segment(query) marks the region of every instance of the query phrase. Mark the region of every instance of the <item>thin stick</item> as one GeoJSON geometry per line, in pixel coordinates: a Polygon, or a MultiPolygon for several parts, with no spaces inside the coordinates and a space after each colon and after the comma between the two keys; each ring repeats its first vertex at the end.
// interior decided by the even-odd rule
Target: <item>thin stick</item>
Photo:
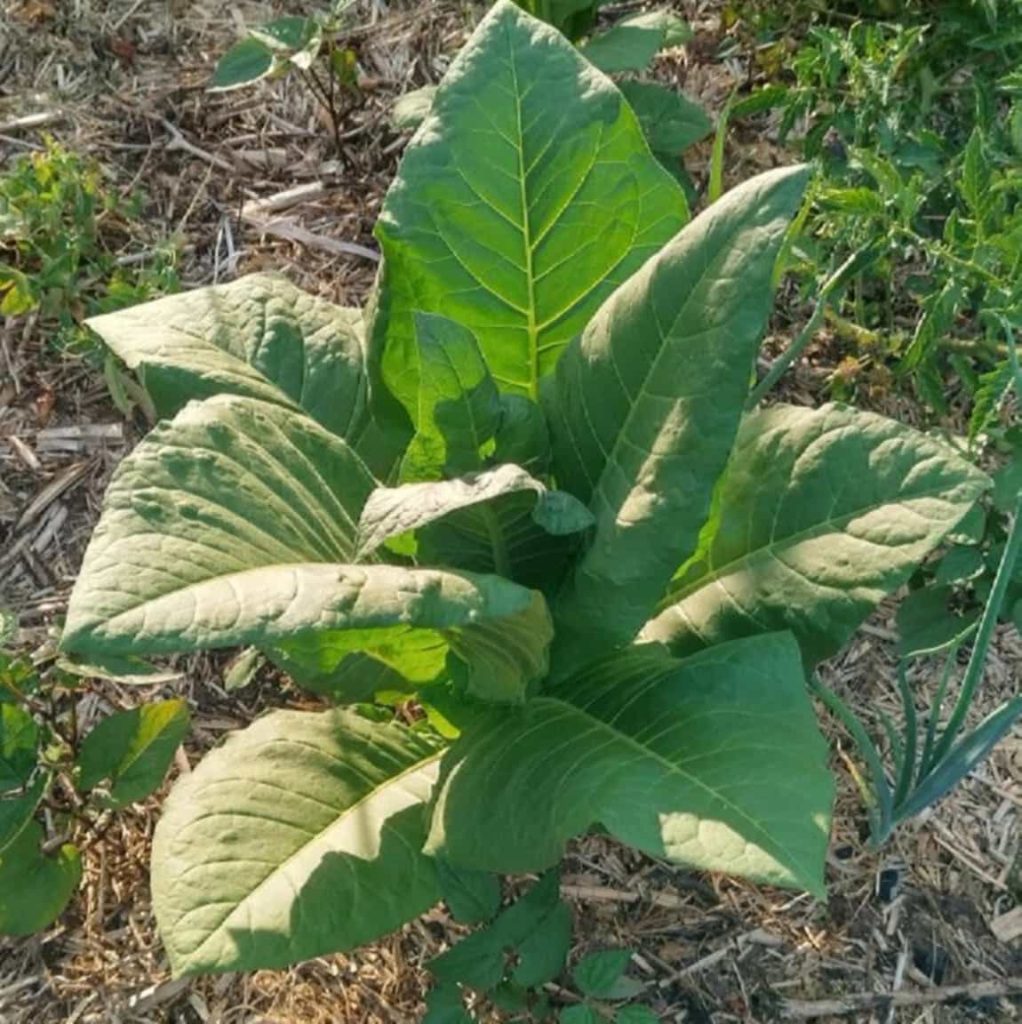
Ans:
{"type": "Polygon", "coordinates": [[[781,1008],[781,1018],[786,1019],[810,1019],[835,1015],[848,1015],[870,1010],[923,1005],[935,1005],[960,1000],[977,1000],[1022,995],[1022,977],[1017,976],[999,981],[976,982],[963,985],[930,988],[913,991],[902,990],[885,993],[851,993],[832,999],[808,1001],[794,1000],[785,1000],[781,1008]]]}

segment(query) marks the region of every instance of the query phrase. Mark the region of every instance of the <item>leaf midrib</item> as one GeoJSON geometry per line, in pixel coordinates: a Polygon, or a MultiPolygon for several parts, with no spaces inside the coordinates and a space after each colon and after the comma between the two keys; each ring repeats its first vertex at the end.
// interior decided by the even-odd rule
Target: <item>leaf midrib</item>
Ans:
{"type": "Polygon", "coordinates": [[[676,775],[693,785],[734,813],[739,819],[745,822],[761,837],[760,846],[765,851],[776,850],[788,857],[790,864],[795,866],[804,879],[811,879],[813,875],[793,852],[746,812],[708,784],[654,750],[581,707],[565,699],[551,696],[533,699],[532,705],[546,702],[564,707],[571,713],[583,716],[588,721],[595,723],[596,727],[663,766],[668,774],[676,775]]]}
{"type": "MultiPolygon", "coordinates": [[[[921,491],[909,497],[896,500],[887,500],[853,510],[844,515],[817,523],[805,529],[771,541],[744,554],[710,571],[685,587],[667,594],[658,605],[654,618],[711,584],[732,574],[744,564],[753,562],[769,555],[778,548],[782,549],[831,531],[840,530],[844,535],[848,521],[889,506],[907,507],[908,503],[922,499],[948,496],[946,488],[938,487],[932,490],[921,491]]],[[[913,509],[913,513],[923,519],[928,518],[913,509]]],[[[892,548],[899,545],[880,545],[881,547],[892,548]]],[[[866,540],[867,543],[875,544],[878,542],[866,540]]]]}

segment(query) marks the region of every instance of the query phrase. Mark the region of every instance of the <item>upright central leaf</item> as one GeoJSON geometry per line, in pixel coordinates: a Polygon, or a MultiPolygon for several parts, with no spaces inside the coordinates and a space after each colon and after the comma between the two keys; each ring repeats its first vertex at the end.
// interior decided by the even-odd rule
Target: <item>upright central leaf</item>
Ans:
{"type": "Polygon", "coordinates": [[[585,61],[563,37],[506,0],[493,7],[449,70],[388,194],[376,231],[386,257],[372,332],[376,344],[384,344],[385,381],[408,408],[415,406],[418,373],[412,313],[417,310],[444,315],[474,331],[500,389],[537,397],[539,379],[552,368],[562,347],[581,329],[606,297],[681,227],[687,215],[683,194],[646,148],[637,119],[612,82],[585,61]]]}
{"type": "Polygon", "coordinates": [[[557,482],[589,504],[596,519],[595,537],[554,612],[558,627],[555,669],[629,641],[640,628],[678,566],[694,548],[708,514],[714,486],[724,468],[738,428],[754,360],[771,303],[773,266],[787,225],[799,204],[807,175],[802,167],[763,174],[738,188],[693,221],[608,300],[563,357],[547,396],[557,482]]]}

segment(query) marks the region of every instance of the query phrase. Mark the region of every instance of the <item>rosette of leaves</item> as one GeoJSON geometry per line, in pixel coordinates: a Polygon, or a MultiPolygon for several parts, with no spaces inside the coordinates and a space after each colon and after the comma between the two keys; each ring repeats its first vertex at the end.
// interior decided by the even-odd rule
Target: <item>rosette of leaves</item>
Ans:
{"type": "Polygon", "coordinates": [[[423,912],[448,892],[451,873],[540,871],[557,864],[569,839],[597,825],[621,841],[678,863],[821,893],[833,787],[806,686],[805,666],[836,651],[879,600],[897,587],[973,506],[987,479],[936,441],[886,419],[841,406],[742,411],[771,299],[772,268],[808,175],[798,166],[754,178],[690,221],[681,189],[652,156],[621,92],[559,33],[503,0],[483,20],[449,70],[387,196],[377,228],[384,263],[367,314],[318,300],[273,277],[253,276],[94,320],[93,327],[139,375],[164,418],[116,471],[68,609],[63,648],[94,659],[253,645],[337,708],[271,713],[233,735],[175,787],[154,838],[152,885],[157,920],[176,973],[274,967],[367,942],[423,912]]]}

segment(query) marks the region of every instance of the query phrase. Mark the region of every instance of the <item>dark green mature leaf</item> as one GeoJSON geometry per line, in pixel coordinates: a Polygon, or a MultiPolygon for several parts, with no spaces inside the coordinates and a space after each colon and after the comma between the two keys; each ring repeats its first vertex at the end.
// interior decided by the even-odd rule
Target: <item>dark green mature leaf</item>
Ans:
{"type": "Polygon", "coordinates": [[[542,483],[519,466],[507,464],[479,473],[433,483],[406,484],[396,488],[377,488],[368,498],[360,518],[358,556],[362,558],[370,555],[389,539],[426,526],[463,509],[487,503],[505,495],[525,492],[534,496],[533,520],[549,533],[559,536],[580,532],[592,525],[594,519],[586,506],[565,492],[549,491],[542,483]]]}
{"type": "Polygon", "coordinates": [[[14,842],[31,820],[45,792],[49,779],[41,773],[30,788],[15,796],[7,795],[0,799],[0,857],[2,857],[4,850],[14,842]]]}
{"type": "Polygon", "coordinates": [[[627,949],[611,949],[588,954],[573,968],[572,977],[582,994],[598,998],[609,997],[630,963],[631,951],[627,949]]]}
{"type": "MultiPolygon", "coordinates": [[[[171,421],[159,424],[120,465],[107,491],[103,515],[90,543],[69,607],[62,646],[83,654],[146,654],[250,643],[273,632],[286,636],[290,625],[310,627],[316,615],[308,593],[292,590],[298,580],[314,581],[321,601],[330,593],[330,578],[339,579],[336,566],[307,563],[346,563],[352,561],[358,516],[375,482],[351,448],[311,420],[281,406],[229,395],[189,405],[171,421]]],[[[332,592],[338,596],[345,583],[338,581],[332,592]]]]}
{"type": "Polygon", "coordinates": [[[77,887],[81,877],[81,859],[78,851],[72,844],[65,844],[51,856],[42,853],[43,829],[36,821],[30,821],[17,834],[16,838],[0,854],[0,935],[24,936],[32,934],[50,925],[63,910],[77,887]]]}
{"type": "Polygon", "coordinates": [[[359,945],[387,933],[428,908],[440,898],[433,861],[421,854],[425,815],[440,752],[432,738],[394,724],[372,723],[347,710],[319,713],[277,711],[232,736],[175,786],[154,836],[152,885],[155,913],[175,974],[277,967],[359,945]]]}
{"type": "Polygon", "coordinates": [[[890,420],[843,406],[828,405],[819,410],[779,405],[747,416],[696,554],[678,572],[663,612],[642,630],[642,639],[664,642],[681,655],[727,639],[771,629],[790,629],[797,637],[807,660],[813,662],[834,653],[882,598],[906,581],[914,568],[962,520],[989,482],[984,475],[941,443],[890,420]]]}
{"type": "Polygon", "coordinates": [[[210,83],[210,89],[214,91],[225,91],[253,84],[270,74],[274,67],[274,58],[273,51],[259,39],[249,36],[232,46],[218,62],[210,83]]]}
{"type": "Polygon", "coordinates": [[[481,990],[494,989],[508,975],[508,953],[514,953],[524,971],[514,970],[511,976],[520,985],[537,985],[552,979],[560,971],[569,948],[571,919],[570,908],[559,899],[559,875],[554,871],[547,873],[523,896],[504,910],[490,925],[471,934],[452,948],[429,963],[429,970],[442,982],[457,982],[481,990]]]}
{"type": "Polygon", "coordinates": [[[492,460],[493,464],[514,463],[536,474],[543,474],[548,470],[550,458],[550,439],[545,416],[540,406],[524,396],[513,394],[502,394],[500,398],[501,416],[495,438],[492,460]]]}
{"type": "Polygon", "coordinates": [[[939,652],[960,644],[965,634],[969,633],[979,619],[979,611],[974,610],[960,616],[951,610],[952,588],[944,586],[928,586],[910,593],[900,604],[897,611],[898,641],[898,652],[903,657],[915,657],[939,652]]]}
{"type": "Polygon", "coordinates": [[[418,376],[412,317],[415,309],[444,315],[469,328],[478,339],[498,387],[536,398],[540,378],[552,369],[562,348],[585,324],[605,298],[678,230],[687,215],[682,192],[644,147],[637,119],[614,86],[586,63],[564,38],[506,0],[501,0],[487,14],[440,84],[430,114],[409,146],[375,228],[385,256],[373,338],[386,346],[383,361],[385,380],[407,408],[415,402],[418,376]]]}
{"type": "Polygon", "coordinates": [[[500,424],[501,412],[499,394],[473,333],[443,316],[415,313],[414,320],[420,374],[416,403],[408,410],[418,428],[403,459],[401,477],[406,480],[438,479],[444,472],[454,475],[478,470],[482,464],[480,449],[493,438],[500,424]]]}
{"type": "Polygon", "coordinates": [[[649,1008],[643,1005],[634,1004],[625,1006],[617,1010],[614,1024],[659,1024],[661,1018],[649,1008]]]}
{"type": "Polygon", "coordinates": [[[436,864],[441,893],[455,920],[465,924],[475,924],[490,920],[501,907],[501,887],[499,878],[491,873],[457,868],[442,860],[437,860],[436,864]]]}
{"type": "Polygon", "coordinates": [[[466,1011],[459,986],[455,983],[442,983],[433,987],[426,995],[426,1011],[421,1024],[474,1024],[474,1018],[466,1011]]]}
{"type": "Polygon", "coordinates": [[[105,780],[109,780],[109,806],[120,807],[143,799],[159,787],[178,747],[188,731],[190,719],[187,703],[180,698],[146,705],[112,714],[100,722],[85,738],[81,746],[78,759],[79,774],[78,785],[84,790],[92,789],[105,780]]]}
{"type": "Polygon", "coordinates": [[[665,47],[680,45],[692,38],[692,30],[686,23],[667,11],[653,11],[626,18],[609,30],[594,37],[580,49],[583,56],[601,70],[609,74],[631,71],[641,71],[648,67],[658,52],[665,47]]]}
{"type": "Polygon", "coordinates": [[[588,1004],[583,1003],[561,1009],[558,1018],[559,1024],[602,1024],[603,1019],[597,1010],[588,1004]]]}
{"type": "Polygon", "coordinates": [[[427,849],[467,867],[504,872],[535,870],[558,861],[568,839],[599,823],[623,843],[698,868],[728,871],[760,881],[807,888],[821,894],[832,792],[825,749],[806,690],[798,647],[788,634],[771,634],[725,644],[680,662],[653,647],[637,648],[605,659],[511,713],[485,715],[453,745],[446,760],[427,849]]]}
{"type": "Polygon", "coordinates": [[[37,749],[39,730],[31,714],[18,704],[3,702],[0,706],[0,793],[22,787],[29,781],[37,763],[37,749]]]}
{"type": "Polygon", "coordinates": [[[676,155],[710,134],[713,129],[712,122],[703,109],[679,92],[653,82],[623,81],[619,87],[637,116],[649,145],[654,152],[676,155]]]}
{"type": "Polygon", "coordinates": [[[651,613],[679,564],[694,549],[710,509],[712,491],[727,461],[738,428],[755,356],[771,303],[773,266],[790,218],[798,208],[808,175],[803,167],[764,173],[739,187],[694,220],[605,303],[585,331],[566,351],[547,396],[558,483],[589,504],[597,519],[595,537],[554,609],[557,632],[555,672],[630,641],[651,613]]]}
{"type": "Polygon", "coordinates": [[[327,429],[353,443],[365,424],[368,386],[364,368],[362,311],[339,307],[302,291],[279,275],[253,274],[231,283],[188,291],[90,319],[87,323],[129,367],[136,370],[163,418],[175,415],[188,401],[226,393],[270,401],[294,410],[300,408],[327,429]]]}

